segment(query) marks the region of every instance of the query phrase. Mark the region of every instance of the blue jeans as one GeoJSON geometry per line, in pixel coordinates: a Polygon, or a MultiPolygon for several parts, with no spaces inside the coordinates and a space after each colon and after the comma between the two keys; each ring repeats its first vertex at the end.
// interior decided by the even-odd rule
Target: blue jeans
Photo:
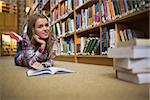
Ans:
{"type": "Polygon", "coordinates": [[[17,59],[22,52],[22,42],[19,42],[18,45],[17,51],[14,58],[14,61],[17,66],[21,66],[20,65],[17,59]]]}
{"type": "Polygon", "coordinates": [[[15,54],[14,61],[17,66],[21,66],[20,65],[17,59],[22,52],[23,51],[19,51],[15,54]]]}

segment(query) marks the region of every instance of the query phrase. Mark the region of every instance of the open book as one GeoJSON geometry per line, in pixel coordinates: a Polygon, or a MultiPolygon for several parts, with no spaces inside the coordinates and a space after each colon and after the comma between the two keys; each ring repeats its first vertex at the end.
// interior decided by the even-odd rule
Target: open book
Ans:
{"type": "Polygon", "coordinates": [[[50,67],[42,69],[39,70],[31,69],[27,71],[27,76],[36,76],[46,74],[58,74],[71,73],[75,72],[75,71],[63,68],[57,67],[50,67]]]}

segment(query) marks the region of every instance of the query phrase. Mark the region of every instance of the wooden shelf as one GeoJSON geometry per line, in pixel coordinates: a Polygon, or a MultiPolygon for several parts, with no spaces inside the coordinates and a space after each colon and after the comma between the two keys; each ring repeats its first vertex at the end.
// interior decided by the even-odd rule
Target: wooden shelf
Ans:
{"type": "Polygon", "coordinates": [[[60,18],[55,21],[51,23],[51,26],[61,21],[61,18],[60,18]]]}
{"type": "Polygon", "coordinates": [[[58,55],[60,56],[56,56],[55,60],[61,61],[74,62],[75,62],[74,57],[74,55],[58,55]]]}
{"type": "Polygon", "coordinates": [[[74,36],[74,32],[72,33],[68,33],[64,36],[59,37],[61,38],[65,38],[72,37],[74,36]]]}
{"type": "Polygon", "coordinates": [[[51,26],[52,25],[53,25],[61,21],[66,19],[70,16],[73,15],[73,10],[69,12],[67,13],[69,14],[66,14],[56,20],[57,21],[52,22],[51,26]]]}
{"type": "Polygon", "coordinates": [[[73,10],[68,12],[67,13],[67,14],[62,15],[61,20],[64,20],[73,15],[73,10]]]}
{"type": "Polygon", "coordinates": [[[97,0],[87,0],[84,4],[76,7],[75,10],[76,11],[78,11],[84,8],[86,8],[93,5],[95,3],[99,1],[97,0]]]}
{"type": "Polygon", "coordinates": [[[89,33],[94,33],[94,32],[99,30],[100,24],[96,25],[95,26],[93,25],[90,27],[86,29],[77,31],[76,34],[77,35],[79,36],[85,34],[86,35],[91,34],[89,33]],[[88,33],[89,34],[87,34],[87,33],[88,33]]]}
{"type": "Polygon", "coordinates": [[[55,6],[51,9],[51,12],[54,12],[52,11],[58,7],[58,3],[57,5],[53,5],[55,6]]]}
{"type": "MultiPolygon", "coordinates": [[[[113,64],[113,59],[111,58],[106,57],[108,56],[96,55],[77,55],[78,64],[79,63],[94,64],[99,65],[103,65],[112,66],[113,64]]],[[[61,61],[74,62],[75,60],[74,61],[74,56],[72,55],[59,55],[61,56],[56,56],[55,60],[61,61]]]]}
{"type": "Polygon", "coordinates": [[[113,64],[113,59],[111,58],[106,57],[108,56],[96,55],[77,55],[77,57],[78,63],[82,63],[91,64],[104,65],[112,66],[113,64]]]}

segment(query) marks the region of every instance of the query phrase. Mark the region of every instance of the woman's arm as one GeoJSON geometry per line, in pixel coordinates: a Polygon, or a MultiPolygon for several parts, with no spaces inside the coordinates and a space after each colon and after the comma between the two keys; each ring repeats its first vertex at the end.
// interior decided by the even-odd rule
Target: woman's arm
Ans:
{"type": "Polygon", "coordinates": [[[49,58],[46,62],[42,62],[42,64],[46,67],[50,67],[54,65],[54,59],[56,56],[57,47],[57,43],[55,41],[52,48],[52,52],[51,50],[49,58]]]}
{"type": "Polygon", "coordinates": [[[53,51],[51,54],[50,58],[45,62],[43,62],[41,63],[45,66],[43,67],[52,67],[54,64],[54,59],[56,56],[56,51],[53,51]]]}
{"type": "Polygon", "coordinates": [[[23,51],[23,55],[24,55],[22,59],[24,59],[24,64],[27,66],[35,68],[35,69],[43,67],[44,66],[40,63],[39,62],[40,60],[46,57],[47,57],[47,55],[44,49],[40,47],[35,50],[36,47],[32,44],[27,35],[26,33],[23,37],[22,46],[23,51]]]}

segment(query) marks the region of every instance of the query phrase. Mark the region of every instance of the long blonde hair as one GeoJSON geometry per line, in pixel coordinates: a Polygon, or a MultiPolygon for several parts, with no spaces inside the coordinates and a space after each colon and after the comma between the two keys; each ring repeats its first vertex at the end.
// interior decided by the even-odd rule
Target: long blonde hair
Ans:
{"type": "MultiPolygon", "coordinates": [[[[29,17],[27,23],[28,24],[27,29],[27,33],[29,38],[35,46],[36,45],[38,44],[35,40],[34,38],[33,40],[33,36],[35,33],[35,24],[37,20],[37,19],[42,18],[43,18],[47,19],[48,22],[48,18],[44,15],[42,14],[35,14],[30,16],[29,17]]],[[[45,48],[47,51],[49,55],[50,56],[52,49],[53,44],[56,40],[56,37],[54,33],[50,32],[49,37],[46,41],[46,48],[45,48]]]]}

